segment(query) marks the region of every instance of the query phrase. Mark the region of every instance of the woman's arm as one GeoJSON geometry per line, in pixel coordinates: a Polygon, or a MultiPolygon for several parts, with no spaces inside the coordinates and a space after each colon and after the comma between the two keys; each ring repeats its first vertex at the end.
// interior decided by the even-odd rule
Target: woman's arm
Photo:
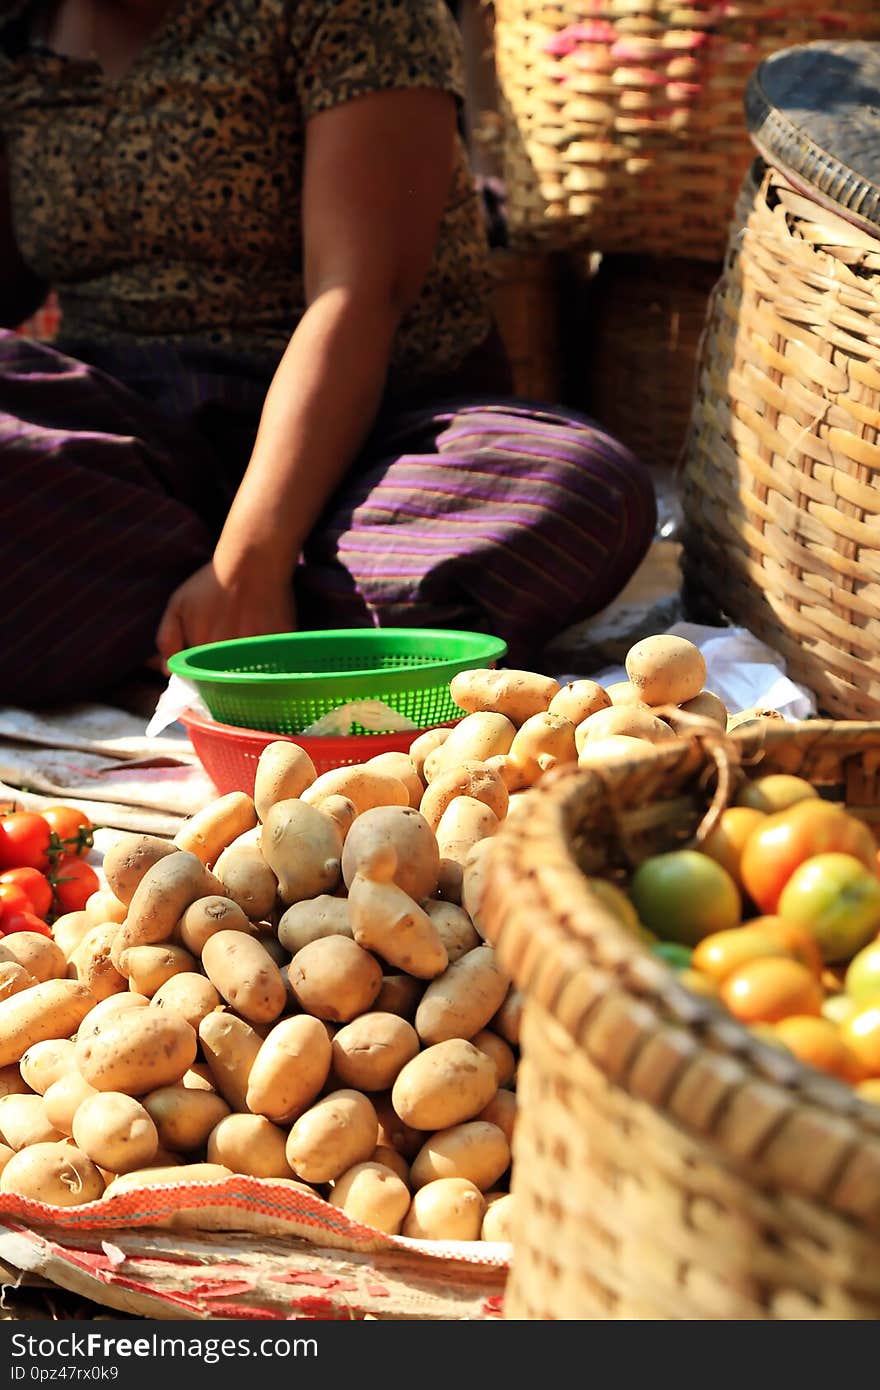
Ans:
{"type": "Polygon", "coordinates": [[[21,256],[13,232],[8,172],[4,151],[0,145],[0,327],[14,328],[39,308],[45,298],[47,287],[26,266],[21,256]]]}
{"type": "Polygon", "coordinates": [[[163,658],[184,646],[230,637],[285,630],[294,625],[291,582],[303,544],[334,490],[345,476],[374,421],[383,395],[395,332],[403,314],[416,300],[432,257],[452,170],[456,106],[445,92],[418,89],[373,93],[316,115],[307,125],[303,197],[303,243],[307,308],[277,370],[266,399],[251,459],[210,562],[172,595],[157,636],[163,658]]]}

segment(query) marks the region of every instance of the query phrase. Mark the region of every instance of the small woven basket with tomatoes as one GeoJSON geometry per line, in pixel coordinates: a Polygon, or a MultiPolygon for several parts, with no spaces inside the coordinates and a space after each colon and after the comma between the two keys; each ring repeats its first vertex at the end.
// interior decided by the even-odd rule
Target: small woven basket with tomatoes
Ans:
{"type": "Polygon", "coordinates": [[[705,728],[595,770],[559,770],[531,794],[531,813],[508,820],[493,843],[483,904],[484,927],[525,998],[513,1178],[519,1212],[504,1315],[514,1319],[873,1319],[880,1316],[880,1104],[874,1103],[880,1083],[880,892],[875,834],[880,826],[880,724],[815,721],[797,725],[766,722],[726,735],[705,728]]]}
{"type": "Polygon", "coordinates": [[[19,931],[35,931],[44,935],[51,935],[49,924],[58,916],[83,909],[89,897],[100,888],[99,876],[86,859],[93,843],[92,824],[83,811],[64,804],[45,806],[40,812],[20,810],[14,803],[0,808],[0,937],[19,931]]]}

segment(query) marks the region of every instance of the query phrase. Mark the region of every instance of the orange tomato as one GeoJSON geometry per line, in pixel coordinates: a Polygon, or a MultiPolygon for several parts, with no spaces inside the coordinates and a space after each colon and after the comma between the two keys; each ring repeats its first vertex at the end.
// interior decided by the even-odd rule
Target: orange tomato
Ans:
{"type": "Polygon", "coordinates": [[[751,919],[746,925],[757,929],[782,943],[789,954],[806,966],[819,978],[823,972],[823,963],[821,951],[814,937],[797,923],[786,920],[776,914],[751,919]]]}
{"type": "Polygon", "coordinates": [[[715,981],[722,982],[743,964],[755,959],[769,957],[792,957],[792,953],[780,939],[752,924],[746,924],[741,927],[721,931],[704,938],[694,949],[692,957],[692,967],[715,981]]]}
{"type": "Polygon", "coordinates": [[[702,851],[724,867],[741,890],[740,862],[745,844],[752,832],[767,819],[763,812],[746,806],[733,806],[723,811],[715,828],[702,844],[702,851]]]}
{"type": "Polygon", "coordinates": [[[872,870],[852,854],[832,852],[816,854],[798,866],[787,881],[778,901],[778,915],[795,923],[814,936],[826,961],[837,962],[849,960],[875,937],[880,929],[880,883],[872,870]]]}
{"type": "Polygon", "coordinates": [[[865,1101],[876,1104],[880,1104],[880,1079],[876,1078],[872,1078],[858,1084],[856,1088],[856,1093],[859,1098],[865,1101]]]}
{"type": "Polygon", "coordinates": [[[834,1023],[823,1017],[792,1015],[775,1024],[775,1032],[780,1039],[802,1062],[830,1075],[854,1084],[865,1079],[864,1069],[834,1023]]]}
{"type": "Polygon", "coordinates": [[[814,787],[804,779],[787,774],[769,774],[744,784],[733,799],[736,807],[753,808],[767,814],[780,812],[797,803],[806,799],[818,798],[818,794],[814,787]]]}
{"type": "Polygon", "coordinates": [[[733,972],[721,985],[721,996],[731,1013],[743,1023],[775,1023],[793,1015],[820,1016],[823,999],[821,987],[815,976],[800,962],[786,958],[763,958],[748,962],[733,972]]]}
{"type": "Polygon", "coordinates": [[[880,1077],[880,1006],[874,1004],[859,1009],[840,1025],[841,1036],[862,1065],[867,1077],[880,1077]]]}
{"type": "Polygon", "coordinates": [[[817,799],[806,799],[781,812],[770,816],[749,836],[742,853],[740,871],[744,888],[763,913],[775,913],[783,890],[795,870],[806,860],[820,854],[831,852],[850,854],[876,873],[877,846],[873,836],[866,825],[837,806],[817,799]]]}

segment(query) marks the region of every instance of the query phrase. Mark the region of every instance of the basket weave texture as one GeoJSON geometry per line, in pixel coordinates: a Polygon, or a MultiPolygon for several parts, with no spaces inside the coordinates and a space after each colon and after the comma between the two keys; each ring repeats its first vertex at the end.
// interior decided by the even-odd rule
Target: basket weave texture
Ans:
{"type": "Polygon", "coordinates": [[[495,249],[491,258],[493,277],[492,309],[512,370],[514,394],[527,399],[553,401],[558,400],[560,389],[559,328],[557,272],[553,257],[536,252],[521,253],[504,249],[495,249]]]}
{"type": "Polygon", "coordinates": [[[849,0],[836,12],[823,0],[750,0],[728,5],[702,0],[495,0],[495,55],[503,129],[503,160],[513,243],[589,244],[595,249],[720,260],[737,189],[752,156],[743,116],[743,93],[748,76],[761,60],[778,49],[819,39],[880,38],[880,9],[873,0],[849,0]]]}
{"type": "Polygon", "coordinates": [[[851,1088],[823,1075],[744,1029],[718,1003],[690,993],[590,891],[584,873],[614,879],[648,855],[689,844],[700,826],[705,834],[743,776],[778,770],[807,777],[827,795],[877,823],[880,818],[880,724],[817,722],[766,727],[762,738],[744,730],[726,739],[716,732],[655,747],[599,773],[566,769],[548,777],[533,797],[531,814],[506,823],[493,845],[483,911],[486,932],[525,998],[512,1183],[519,1202],[504,1316],[515,1319],[689,1319],[876,1318],[880,1313],[880,1108],[859,1101],[851,1088]]]}
{"type": "Polygon", "coordinates": [[[846,718],[878,718],[880,707],[880,241],[794,191],[777,171],[767,171],[758,186],[749,185],[741,219],[733,225],[726,271],[714,296],[689,434],[684,481],[686,587],[693,613],[721,612],[750,629],[785,657],[790,676],[815,690],[821,709],[846,718]]]}
{"type": "Polygon", "coordinates": [[[711,291],[721,271],[721,264],[679,259],[663,261],[645,257],[605,256],[588,293],[589,317],[579,349],[583,356],[581,389],[584,408],[648,465],[673,467],[680,459],[688,427],[695,388],[698,356],[711,291]]]}

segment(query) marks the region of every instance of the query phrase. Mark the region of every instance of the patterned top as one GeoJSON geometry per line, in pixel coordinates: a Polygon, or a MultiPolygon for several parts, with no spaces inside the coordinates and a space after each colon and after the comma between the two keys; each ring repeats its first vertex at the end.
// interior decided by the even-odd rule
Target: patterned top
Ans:
{"type": "MultiPolygon", "coordinates": [[[[112,82],[95,63],[64,58],[32,42],[30,19],[36,0],[14,0],[0,29],[0,139],[6,145],[15,233],[27,265],[59,291],[65,339],[107,344],[164,341],[236,354],[260,367],[275,366],[304,308],[301,237],[301,187],[305,122],[314,114],[374,90],[432,87],[462,96],[459,33],[442,0],[178,0],[125,76],[112,82]]],[[[481,212],[461,140],[435,255],[419,300],[400,326],[393,356],[391,384],[401,387],[453,372],[488,334],[488,256],[481,212]]]]}

